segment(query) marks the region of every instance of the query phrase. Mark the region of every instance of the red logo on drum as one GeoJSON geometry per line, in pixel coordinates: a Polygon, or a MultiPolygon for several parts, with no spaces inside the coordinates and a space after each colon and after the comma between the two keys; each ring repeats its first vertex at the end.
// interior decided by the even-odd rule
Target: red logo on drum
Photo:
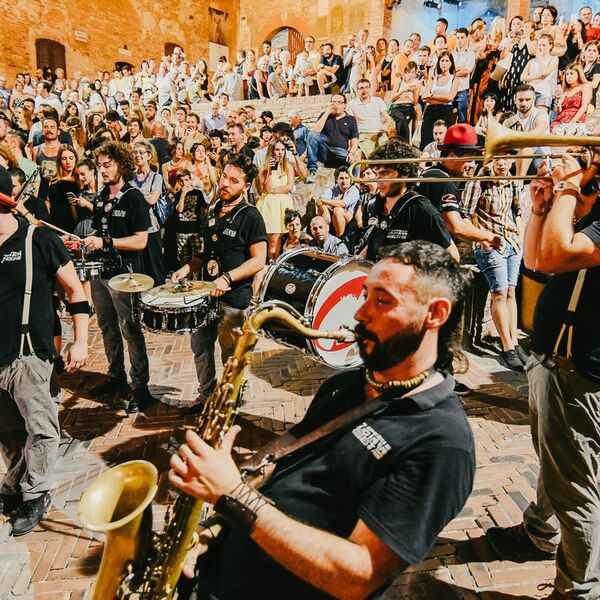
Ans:
{"type": "MultiPolygon", "coordinates": [[[[317,313],[313,321],[312,327],[315,329],[320,329],[323,322],[328,315],[337,305],[342,299],[348,296],[353,296],[358,299],[362,293],[364,282],[368,276],[365,274],[349,281],[344,284],[332,293],[323,304],[317,313]]],[[[313,344],[321,350],[327,352],[333,352],[342,350],[351,346],[355,342],[339,342],[334,340],[331,349],[326,349],[320,344],[320,340],[316,339],[313,344]]]]}

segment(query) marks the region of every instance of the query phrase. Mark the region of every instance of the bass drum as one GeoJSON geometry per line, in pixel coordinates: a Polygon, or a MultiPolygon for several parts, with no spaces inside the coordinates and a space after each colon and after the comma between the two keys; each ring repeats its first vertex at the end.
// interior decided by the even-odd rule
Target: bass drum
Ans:
{"type": "MultiPolygon", "coordinates": [[[[353,316],[362,302],[363,285],[373,264],[369,261],[355,257],[342,258],[303,246],[287,251],[269,265],[260,286],[258,294],[261,302],[277,300],[287,303],[304,316],[307,326],[321,331],[332,331],[344,327],[352,329],[356,323],[353,316]]],[[[270,322],[265,325],[265,331],[270,337],[283,344],[306,351],[332,368],[345,369],[357,367],[362,363],[356,343],[322,339],[307,339],[278,323],[270,322]]]]}

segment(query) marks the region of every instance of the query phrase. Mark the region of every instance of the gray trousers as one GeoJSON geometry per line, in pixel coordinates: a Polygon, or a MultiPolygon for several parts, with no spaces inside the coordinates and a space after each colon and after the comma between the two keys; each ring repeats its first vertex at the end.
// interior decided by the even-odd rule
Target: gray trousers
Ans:
{"type": "Polygon", "coordinates": [[[239,336],[233,329],[243,326],[245,310],[231,307],[221,301],[219,309],[219,318],[211,324],[192,333],[190,343],[193,354],[199,385],[198,389],[199,397],[205,401],[216,386],[216,371],[214,354],[215,348],[215,342],[218,338],[221,349],[221,359],[224,364],[233,353],[239,336]]]}
{"type": "Polygon", "coordinates": [[[91,280],[91,293],[103,339],[105,351],[109,363],[108,376],[127,382],[125,370],[123,338],[127,341],[129,357],[131,365],[130,371],[131,383],[133,390],[147,386],[149,379],[149,366],[144,336],[140,324],[133,319],[132,310],[132,294],[116,291],[110,288],[106,279],[91,280]]]}
{"type": "Polygon", "coordinates": [[[538,481],[536,502],[532,502],[524,514],[524,525],[529,536],[540,549],[557,552],[556,566],[557,570],[555,585],[560,592],[582,600],[596,600],[600,598],[600,496],[597,480],[599,471],[600,433],[600,385],[581,376],[556,367],[550,370],[541,364],[539,358],[532,355],[529,359],[526,368],[529,384],[529,410],[533,444],[540,461],[540,476],[538,481]]]}
{"type": "Polygon", "coordinates": [[[9,495],[21,492],[24,500],[34,499],[49,491],[60,442],[60,430],[58,416],[58,406],[52,395],[50,387],[52,364],[32,355],[18,358],[8,366],[0,368],[0,453],[5,463],[7,470],[0,485],[0,493],[9,495]]]}

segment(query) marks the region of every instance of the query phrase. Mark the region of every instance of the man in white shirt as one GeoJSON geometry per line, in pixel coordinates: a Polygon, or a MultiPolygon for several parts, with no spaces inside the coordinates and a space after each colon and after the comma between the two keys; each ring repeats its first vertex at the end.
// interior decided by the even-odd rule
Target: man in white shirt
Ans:
{"type": "Polygon", "coordinates": [[[35,99],[35,111],[38,112],[42,104],[48,105],[55,109],[59,114],[62,114],[62,103],[58,97],[50,93],[52,88],[50,83],[43,81],[38,83],[37,90],[38,94],[35,99]]]}
{"type": "Polygon", "coordinates": [[[366,79],[360,79],[357,84],[357,97],[350,101],[346,109],[346,113],[354,117],[357,122],[359,134],[359,146],[362,153],[368,157],[371,153],[388,140],[387,132],[395,129],[394,122],[388,113],[386,104],[381,98],[371,95],[371,83],[366,79]]]}
{"type": "Polygon", "coordinates": [[[469,93],[470,77],[475,67],[476,60],[476,56],[474,52],[468,49],[469,35],[467,28],[460,28],[455,31],[456,48],[452,53],[455,65],[455,75],[459,81],[458,90],[456,98],[456,102],[458,111],[458,123],[464,123],[467,121],[467,117],[469,104],[469,93]]]}

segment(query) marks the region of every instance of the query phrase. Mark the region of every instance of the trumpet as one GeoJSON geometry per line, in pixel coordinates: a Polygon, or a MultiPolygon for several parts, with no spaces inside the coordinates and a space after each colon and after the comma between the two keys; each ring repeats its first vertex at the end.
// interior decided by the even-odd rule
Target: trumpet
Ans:
{"type": "MultiPolygon", "coordinates": [[[[585,147],[585,151],[568,153],[572,156],[586,158],[587,168],[591,167],[592,155],[591,148],[600,147],[600,136],[561,136],[549,134],[537,134],[515,131],[502,125],[495,120],[491,120],[488,127],[483,155],[444,157],[444,161],[478,162],[486,164],[493,160],[506,159],[504,160],[543,159],[561,158],[565,153],[527,154],[506,154],[506,152],[522,148],[551,147],[566,147],[570,146],[585,147]]],[[[365,160],[355,161],[350,167],[350,177],[354,183],[394,182],[415,183],[431,183],[440,182],[439,178],[427,177],[366,178],[353,175],[362,168],[375,165],[412,164],[432,161],[421,157],[378,160],[365,160]]],[[[457,182],[472,181],[488,182],[500,181],[521,181],[533,177],[513,175],[504,176],[488,175],[481,175],[469,177],[450,177],[444,178],[445,182],[452,181],[457,182]]]]}

